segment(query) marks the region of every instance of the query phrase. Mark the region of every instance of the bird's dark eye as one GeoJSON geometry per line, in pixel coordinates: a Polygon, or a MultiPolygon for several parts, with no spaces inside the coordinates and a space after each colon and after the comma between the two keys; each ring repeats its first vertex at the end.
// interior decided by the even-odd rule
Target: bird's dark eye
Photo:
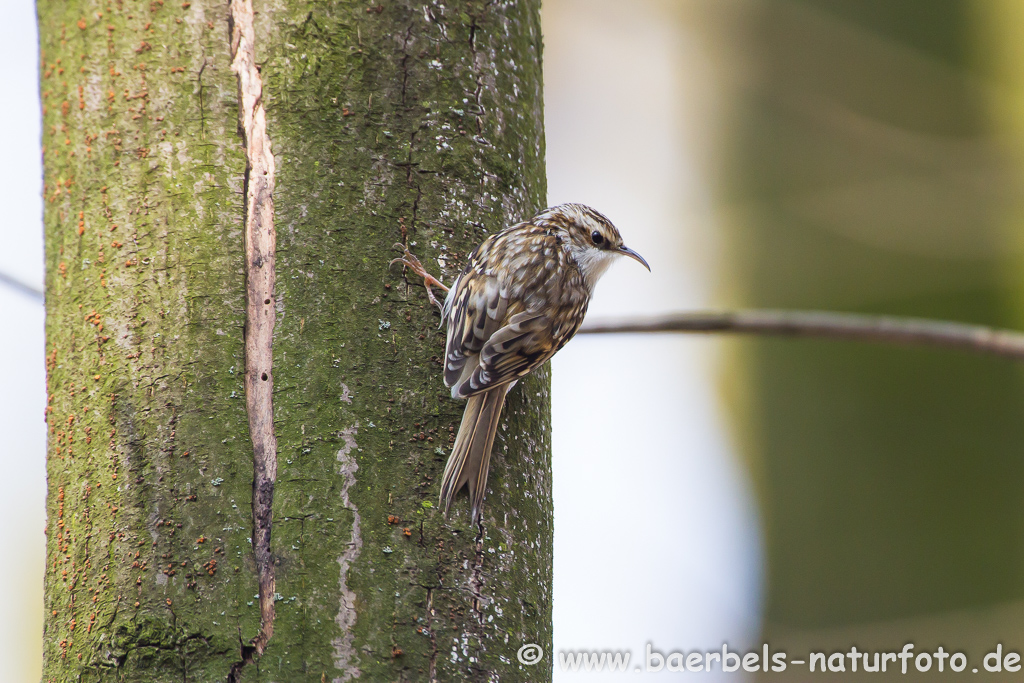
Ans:
{"type": "Polygon", "coordinates": [[[594,244],[599,246],[599,245],[603,244],[605,240],[603,235],[598,231],[595,230],[592,234],[591,237],[594,244]]]}

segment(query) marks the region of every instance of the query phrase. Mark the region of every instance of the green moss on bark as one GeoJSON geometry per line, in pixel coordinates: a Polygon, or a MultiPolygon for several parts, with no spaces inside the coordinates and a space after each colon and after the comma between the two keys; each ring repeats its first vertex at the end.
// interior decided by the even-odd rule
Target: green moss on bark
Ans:
{"type": "Polygon", "coordinates": [[[238,640],[255,634],[257,611],[249,604],[255,591],[249,542],[251,462],[240,376],[242,353],[241,201],[239,195],[244,164],[236,131],[235,76],[230,72],[224,3],[41,2],[40,6],[46,209],[48,408],[48,510],[44,681],[93,680],[161,681],[220,680],[238,655],[238,640]]]}
{"type": "MultiPolygon", "coordinates": [[[[468,504],[461,498],[450,524],[436,510],[438,481],[462,413],[440,380],[443,330],[421,287],[388,264],[403,240],[443,279],[451,282],[470,250],[487,235],[544,206],[539,2],[337,3],[329,6],[290,1],[258,7],[256,57],[262,63],[269,133],[277,159],[278,315],[274,352],[275,420],[279,443],[272,543],[279,591],[274,634],[265,656],[240,670],[241,680],[540,680],[550,676],[549,660],[529,669],[515,659],[522,643],[538,643],[550,652],[551,536],[549,382],[546,368],[517,386],[509,397],[495,449],[482,536],[468,524],[468,504]]],[[[242,246],[244,155],[238,131],[236,81],[230,66],[227,3],[154,1],[140,4],[43,0],[40,5],[45,129],[49,476],[44,680],[222,681],[258,628],[255,573],[250,542],[252,462],[243,392],[244,266],[242,246]]]]}
{"type": "Polygon", "coordinates": [[[461,497],[449,525],[436,508],[439,481],[464,405],[449,398],[441,377],[444,333],[422,287],[387,263],[397,255],[391,245],[404,240],[433,272],[449,283],[462,267],[466,254],[488,235],[545,205],[538,2],[385,3],[368,9],[365,3],[322,4],[291,2],[259,15],[268,124],[278,161],[277,194],[279,316],[275,344],[275,412],[280,448],[274,531],[278,589],[288,601],[278,603],[276,632],[261,666],[268,680],[285,680],[307,671],[362,680],[542,680],[549,674],[546,666],[524,667],[515,656],[522,643],[538,643],[550,652],[551,538],[549,383],[546,369],[513,389],[500,430],[485,505],[484,537],[468,524],[468,503],[461,497]]]}

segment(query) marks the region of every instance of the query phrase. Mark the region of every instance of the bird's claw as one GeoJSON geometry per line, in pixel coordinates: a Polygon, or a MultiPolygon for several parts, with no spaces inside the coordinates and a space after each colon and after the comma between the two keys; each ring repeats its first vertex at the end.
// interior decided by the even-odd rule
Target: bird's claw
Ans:
{"type": "Polygon", "coordinates": [[[422,264],[416,256],[410,252],[407,246],[401,243],[395,243],[394,248],[403,251],[403,256],[393,259],[389,265],[400,263],[409,268],[414,274],[423,279],[423,283],[427,293],[428,299],[431,303],[439,308],[444,308],[434,295],[432,291],[432,287],[436,286],[448,293],[449,288],[429,273],[426,270],[422,264]]]}

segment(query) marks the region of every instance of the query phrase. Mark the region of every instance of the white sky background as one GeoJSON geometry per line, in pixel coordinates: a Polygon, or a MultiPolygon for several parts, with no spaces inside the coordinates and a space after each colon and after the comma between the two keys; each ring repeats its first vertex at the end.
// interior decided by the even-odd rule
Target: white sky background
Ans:
{"type": "MultiPolygon", "coordinates": [[[[756,638],[760,614],[760,541],[751,490],[727,439],[715,386],[714,340],[651,335],[575,339],[554,361],[555,648],[632,649],[635,663],[649,641],[663,651],[746,646],[756,638]]],[[[710,67],[691,26],[665,10],[659,0],[545,0],[544,7],[549,202],[577,201],[591,204],[616,222],[628,244],[648,258],[653,275],[629,259],[615,266],[598,287],[591,317],[665,312],[710,306],[715,261],[710,183],[700,163],[715,132],[710,67]]],[[[45,461],[43,304],[0,284],[0,444],[0,546],[7,556],[0,566],[0,585],[5,586],[5,608],[0,614],[0,681],[38,681],[41,649],[45,461]]],[[[34,4],[26,0],[3,0],[4,19],[0,24],[0,146],[6,156],[0,167],[0,271],[40,290],[43,280],[37,44],[34,4]]],[[[555,665],[556,682],[634,680],[629,674],[562,673],[555,665]]]]}
{"type": "MultiPolygon", "coordinates": [[[[556,652],[569,648],[631,649],[634,655],[627,674],[563,673],[555,665],[555,682],[633,680],[648,643],[663,652],[746,647],[756,639],[760,614],[760,539],[752,492],[727,439],[716,387],[716,343],[713,339],[667,335],[577,337],[553,361],[555,543],[554,636],[556,652]]],[[[546,126],[549,204],[576,201],[592,205],[616,223],[626,243],[647,258],[653,273],[627,258],[616,264],[599,284],[588,314],[590,318],[651,314],[710,307],[716,259],[710,181],[701,163],[711,154],[716,125],[711,58],[702,53],[697,26],[669,8],[693,2],[650,0],[544,0],[546,126]]],[[[739,674],[682,674],[663,671],[661,675],[740,679],[739,674]]]]}
{"type": "MultiPolygon", "coordinates": [[[[0,682],[38,682],[40,674],[43,603],[45,467],[45,374],[42,300],[34,300],[0,283],[0,409],[0,546],[5,554],[0,566],[0,586],[4,586],[4,608],[0,612],[0,682]]],[[[4,152],[0,175],[0,271],[41,291],[43,282],[42,189],[40,154],[41,132],[37,61],[38,53],[34,3],[24,0],[4,0],[0,34],[0,145],[4,152]]]]}

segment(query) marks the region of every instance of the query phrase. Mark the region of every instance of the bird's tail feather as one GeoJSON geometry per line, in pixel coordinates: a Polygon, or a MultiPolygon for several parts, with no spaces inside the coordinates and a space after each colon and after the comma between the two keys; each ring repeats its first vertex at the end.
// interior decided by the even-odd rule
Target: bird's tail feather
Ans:
{"type": "Polygon", "coordinates": [[[472,508],[472,518],[474,523],[479,521],[487,481],[491,451],[506,393],[508,387],[500,386],[469,398],[455,442],[442,477],[440,501],[446,516],[456,494],[464,485],[468,485],[472,508]]]}

